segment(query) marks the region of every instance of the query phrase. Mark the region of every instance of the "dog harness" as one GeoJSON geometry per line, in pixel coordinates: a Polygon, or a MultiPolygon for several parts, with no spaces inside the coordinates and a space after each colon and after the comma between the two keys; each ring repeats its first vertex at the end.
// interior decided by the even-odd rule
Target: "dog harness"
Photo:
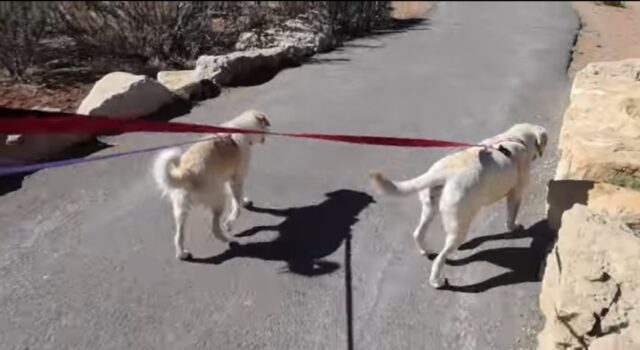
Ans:
{"type": "Polygon", "coordinates": [[[479,144],[486,149],[493,149],[498,151],[504,155],[508,158],[511,158],[512,154],[510,150],[509,150],[500,143],[507,142],[511,142],[518,143],[525,147],[526,147],[526,143],[522,139],[514,137],[504,137],[499,136],[492,138],[483,141],[479,144]]]}

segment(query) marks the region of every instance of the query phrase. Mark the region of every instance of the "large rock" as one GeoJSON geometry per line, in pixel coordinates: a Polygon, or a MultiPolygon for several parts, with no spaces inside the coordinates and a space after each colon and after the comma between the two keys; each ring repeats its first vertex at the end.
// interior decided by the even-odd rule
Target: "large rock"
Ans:
{"type": "Polygon", "coordinates": [[[276,27],[265,30],[255,30],[247,32],[241,34],[235,46],[236,50],[248,50],[279,47],[286,48],[299,59],[310,56],[319,52],[324,52],[334,47],[336,43],[331,28],[326,18],[316,11],[312,11],[299,15],[297,18],[288,20],[276,27]]]}
{"type": "Polygon", "coordinates": [[[205,79],[213,81],[218,86],[252,85],[264,82],[274,75],[277,71],[288,66],[297,65],[313,54],[330,50],[336,45],[331,28],[327,23],[326,17],[315,11],[312,11],[287,21],[277,27],[261,30],[246,32],[240,35],[235,47],[237,51],[227,55],[211,56],[202,56],[197,60],[194,79],[199,80],[205,79]]]}
{"type": "Polygon", "coordinates": [[[114,72],[106,75],[94,84],[93,88],[88,95],[82,102],[77,111],[78,114],[127,118],[136,118],[146,116],[159,111],[162,107],[172,103],[175,97],[166,87],[154,79],[140,75],[135,75],[124,72],[114,72]]]}
{"type": "Polygon", "coordinates": [[[578,204],[563,215],[562,224],[557,243],[547,260],[540,298],[540,305],[546,320],[543,331],[539,335],[539,350],[560,349],[583,349],[610,344],[626,344],[625,349],[638,349],[640,345],[640,280],[638,276],[640,269],[640,237],[622,219],[609,217],[585,206],[578,204]]]}
{"type": "Polygon", "coordinates": [[[286,48],[272,48],[255,50],[240,52],[235,52],[226,55],[212,56],[202,56],[197,59],[195,72],[197,79],[209,79],[219,86],[226,86],[239,84],[256,76],[258,71],[275,71],[292,64],[291,56],[286,48]]]}
{"type": "Polygon", "coordinates": [[[612,217],[616,217],[632,223],[640,223],[640,191],[630,189],[603,183],[598,183],[587,180],[554,180],[549,183],[547,202],[548,206],[547,213],[548,224],[553,230],[558,230],[560,226],[562,216],[564,212],[570,209],[576,204],[586,205],[590,208],[612,217]]]}
{"type": "MultiPolygon", "coordinates": [[[[9,135],[3,147],[0,147],[0,158],[5,158],[11,163],[31,162],[55,157],[70,147],[76,144],[87,141],[91,139],[91,135],[79,134],[29,134],[23,135],[16,134],[9,135]]],[[[60,112],[61,110],[56,108],[38,107],[33,107],[32,110],[42,110],[47,111],[60,112]]]]}
{"type": "Polygon", "coordinates": [[[625,61],[592,63],[576,74],[571,95],[571,103],[565,114],[561,131],[559,145],[561,156],[556,172],[555,179],[570,179],[589,180],[609,182],[616,178],[640,178],[640,59],[630,59],[625,61]]]}
{"type": "Polygon", "coordinates": [[[640,340],[637,335],[638,335],[638,330],[636,327],[634,335],[633,331],[627,331],[620,334],[613,334],[609,335],[599,338],[595,339],[590,345],[589,350],[640,350],[640,340]]]}
{"type": "Polygon", "coordinates": [[[176,95],[188,101],[198,101],[218,96],[220,93],[220,89],[212,80],[206,79],[199,79],[195,70],[183,70],[179,71],[162,71],[157,74],[157,80],[176,95]]]}
{"type": "Polygon", "coordinates": [[[91,135],[79,134],[30,134],[28,135],[13,135],[11,142],[7,144],[4,148],[0,149],[0,157],[9,159],[18,162],[30,162],[49,159],[58,157],[62,152],[75,145],[92,139],[91,135]]]}

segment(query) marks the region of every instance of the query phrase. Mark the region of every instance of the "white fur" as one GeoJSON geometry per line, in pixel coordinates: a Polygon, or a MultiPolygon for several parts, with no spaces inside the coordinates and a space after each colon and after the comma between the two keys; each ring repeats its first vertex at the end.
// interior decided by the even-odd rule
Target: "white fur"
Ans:
{"type": "Polygon", "coordinates": [[[170,166],[176,166],[179,164],[182,153],[181,149],[177,148],[171,148],[160,152],[153,163],[153,177],[158,187],[161,191],[163,197],[168,196],[171,190],[177,188],[176,184],[172,181],[172,177],[169,176],[169,172],[170,166]]]}
{"type": "Polygon", "coordinates": [[[447,256],[458,248],[465,240],[472,220],[480,209],[506,197],[508,214],[506,226],[511,231],[521,228],[516,219],[522,197],[529,180],[531,162],[543,153],[547,143],[547,134],[543,127],[531,124],[524,123],[515,125],[504,133],[495,138],[485,140],[482,144],[491,144],[495,147],[473,147],[452,154],[438,161],[425,173],[413,179],[405,181],[391,181],[378,172],[371,175],[374,187],[384,194],[400,196],[418,192],[422,205],[422,212],[418,225],[413,234],[416,244],[421,254],[428,254],[424,244],[426,230],[438,212],[442,213],[442,221],[446,235],[445,245],[434,261],[429,281],[433,287],[438,288],[444,285],[446,280],[442,275],[442,268],[447,256]],[[498,144],[511,152],[510,158],[496,149],[498,144]]]}
{"type": "MultiPolygon", "coordinates": [[[[203,205],[212,211],[212,233],[218,239],[224,242],[232,241],[223,231],[229,231],[240,213],[241,206],[249,203],[248,199],[243,197],[244,182],[248,172],[252,145],[265,142],[265,136],[261,134],[233,134],[231,135],[222,135],[196,143],[183,152],[177,148],[161,151],[155,159],[152,169],[153,177],[163,196],[168,197],[171,203],[175,226],[174,244],[177,258],[182,260],[190,258],[191,254],[184,247],[184,225],[192,204],[203,205]],[[227,219],[221,222],[221,217],[228,202],[232,203],[227,219]]],[[[224,125],[232,127],[267,131],[270,125],[266,116],[257,110],[249,110],[224,125]]]]}

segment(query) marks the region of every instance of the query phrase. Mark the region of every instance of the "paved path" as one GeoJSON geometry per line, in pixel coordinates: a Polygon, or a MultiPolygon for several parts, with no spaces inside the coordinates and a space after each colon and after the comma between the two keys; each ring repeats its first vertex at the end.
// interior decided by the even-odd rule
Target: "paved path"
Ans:
{"type": "MultiPolygon", "coordinates": [[[[382,169],[394,177],[412,177],[449,151],[369,147],[273,138],[257,150],[247,190],[262,211],[244,213],[236,228],[244,248],[232,253],[209,236],[209,217],[200,209],[188,220],[188,243],[199,262],[181,263],[173,258],[169,206],[158,198],[149,175],[150,155],[37,172],[25,180],[21,189],[0,197],[0,343],[3,349],[347,349],[350,341],[355,349],[509,349],[533,346],[535,327],[539,326],[536,274],[546,236],[539,223],[544,216],[544,179],[550,178],[554,160],[551,154],[539,163],[522,215],[524,225],[533,229],[516,236],[504,235],[504,204],[485,210],[473,225],[468,249],[457,252],[446,270],[454,291],[434,291],[426,281],[431,262],[416,253],[410,234],[418,220],[419,206],[416,198],[370,200],[366,178],[369,169],[382,169]]],[[[474,141],[496,134],[518,121],[532,121],[546,125],[555,138],[569,88],[565,70],[578,21],[568,3],[439,3],[427,23],[402,32],[350,42],[344,49],[317,57],[314,63],[284,71],[264,85],[234,89],[193,109],[190,114],[177,120],[218,123],[252,106],[267,112],[278,130],[418,136],[474,141]]],[[[143,135],[114,136],[107,141],[118,146],[98,152],[102,153],[187,139],[193,135],[143,135]]],[[[427,238],[430,245],[440,248],[443,233],[439,224],[434,224],[427,238]]]]}

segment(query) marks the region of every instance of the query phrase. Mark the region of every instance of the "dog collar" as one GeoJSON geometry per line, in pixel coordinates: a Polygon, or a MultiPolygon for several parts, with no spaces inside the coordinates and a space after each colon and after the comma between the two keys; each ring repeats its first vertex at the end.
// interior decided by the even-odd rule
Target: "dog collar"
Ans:
{"type": "Polygon", "coordinates": [[[522,139],[514,137],[502,137],[498,136],[484,141],[480,143],[481,146],[492,149],[497,150],[508,158],[511,158],[512,152],[500,143],[507,142],[511,142],[518,143],[526,147],[525,143],[522,139]]]}
{"type": "Polygon", "coordinates": [[[233,138],[231,134],[217,134],[215,138],[214,139],[215,141],[224,143],[234,147],[238,147],[239,145],[237,141],[233,138]]]}
{"type": "Polygon", "coordinates": [[[502,145],[499,145],[497,149],[497,150],[503,154],[508,158],[511,158],[512,153],[507,148],[502,145]]]}

